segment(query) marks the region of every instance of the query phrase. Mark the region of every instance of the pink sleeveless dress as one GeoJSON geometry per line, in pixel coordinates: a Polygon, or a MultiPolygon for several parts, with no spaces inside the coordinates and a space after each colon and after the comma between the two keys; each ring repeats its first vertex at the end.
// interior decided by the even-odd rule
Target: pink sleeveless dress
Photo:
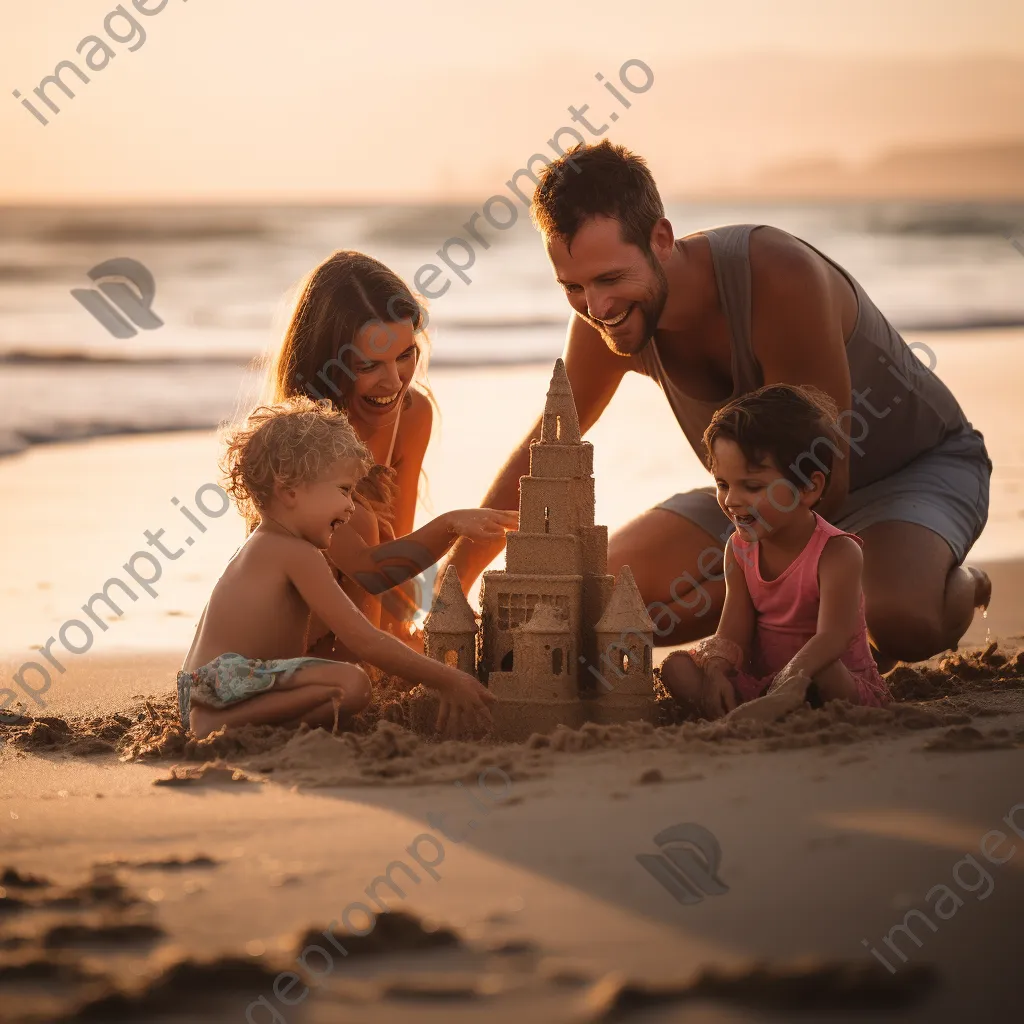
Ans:
{"type": "MultiPolygon", "coordinates": [[[[831,537],[847,536],[862,544],[861,539],[828,523],[815,513],[815,529],[804,549],[777,579],[765,581],[759,570],[759,544],[742,539],[738,533],[733,533],[732,542],[736,559],[743,573],[757,616],[753,645],[746,666],[750,671],[740,670],[734,680],[738,701],[747,701],[763,694],[776,675],[816,633],[820,598],[818,579],[818,563],[825,545],[831,537]]],[[[880,706],[892,699],[870,652],[864,615],[864,599],[861,593],[858,631],[841,658],[856,682],[860,704],[880,706]]]]}

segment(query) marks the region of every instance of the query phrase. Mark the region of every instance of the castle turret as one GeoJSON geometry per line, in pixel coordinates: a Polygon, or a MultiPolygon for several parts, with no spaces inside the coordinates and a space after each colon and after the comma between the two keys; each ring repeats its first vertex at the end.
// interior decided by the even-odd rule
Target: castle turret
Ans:
{"type": "Polygon", "coordinates": [[[553,601],[540,599],[527,621],[514,630],[512,644],[516,671],[492,676],[492,691],[499,697],[491,709],[498,734],[507,739],[519,741],[527,739],[533,732],[548,733],[561,724],[575,729],[584,723],[585,711],[579,697],[575,668],[570,656],[574,648],[569,619],[562,608],[553,601]]]}
{"type": "Polygon", "coordinates": [[[549,386],[542,423],[541,442],[563,444],[579,443],[581,439],[578,417],[570,385],[563,360],[559,358],[556,362],[552,378],[549,386]]]}
{"type": "Polygon", "coordinates": [[[474,613],[464,594],[459,576],[454,566],[448,565],[438,593],[424,624],[424,649],[427,656],[472,674],[476,674],[476,649],[477,621],[474,613]]]}
{"type": "Polygon", "coordinates": [[[604,612],[594,628],[598,661],[597,670],[600,680],[598,698],[594,701],[593,716],[597,721],[609,722],[651,719],[654,714],[652,653],[654,624],[644,604],[629,566],[623,566],[604,612]]]}
{"type": "Polygon", "coordinates": [[[578,701],[578,694],[574,666],[569,664],[568,659],[571,646],[568,619],[552,603],[545,602],[538,604],[529,620],[517,630],[514,641],[515,659],[531,682],[532,699],[544,701],[578,701]]]}

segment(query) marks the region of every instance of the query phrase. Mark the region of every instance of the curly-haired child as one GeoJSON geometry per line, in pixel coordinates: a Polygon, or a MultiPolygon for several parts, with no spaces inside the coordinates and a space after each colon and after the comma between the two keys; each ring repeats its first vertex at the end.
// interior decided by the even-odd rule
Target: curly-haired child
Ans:
{"type": "MultiPolygon", "coordinates": [[[[311,612],[320,618],[358,660],[437,690],[441,698],[438,730],[489,721],[490,693],[473,676],[418,654],[396,638],[374,627],[341,589],[324,556],[335,528],[348,520],[354,509],[353,492],[373,460],[341,411],[300,396],[278,405],[257,408],[242,427],[229,433],[223,467],[229,493],[245,515],[257,514],[260,523],[231,559],[214,588],[177,681],[182,723],[200,738],[224,726],[301,723],[334,728],[370,703],[370,679],[358,664],[305,656],[311,612]]],[[[413,535],[434,548],[462,536],[483,540],[514,526],[515,514],[476,509],[446,514],[413,535]]]]}
{"type": "Polygon", "coordinates": [[[827,523],[813,509],[827,485],[835,443],[836,408],[829,397],[816,389],[772,384],[736,399],[716,412],[704,435],[706,458],[715,478],[719,505],[735,527],[725,547],[726,597],[717,632],[690,651],[675,652],[662,664],[662,682],[677,701],[712,719],[732,711],[732,718],[776,718],[802,705],[809,697],[824,701],[839,699],[862,705],[882,705],[890,696],[869,649],[861,583],[863,564],[860,539],[827,523]],[[808,475],[802,470],[809,464],[817,467],[808,475]]]}

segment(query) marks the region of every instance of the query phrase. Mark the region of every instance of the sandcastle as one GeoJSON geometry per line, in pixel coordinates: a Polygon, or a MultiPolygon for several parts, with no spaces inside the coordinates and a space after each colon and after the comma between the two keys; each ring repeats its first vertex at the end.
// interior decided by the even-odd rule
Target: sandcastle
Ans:
{"type": "Polygon", "coordinates": [[[497,734],[513,741],[563,725],[577,728],[587,720],[608,723],[653,719],[655,711],[652,663],[654,625],[639,594],[631,570],[625,565],[617,580],[607,573],[607,527],[596,525],[592,444],[581,440],[578,417],[563,361],[557,360],[547,396],[540,439],[530,445],[530,474],[520,480],[520,529],[507,535],[506,570],[483,573],[480,622],[466,599],[456,570],[449,566],[424,627],[426,655],[476,675],[497,698],[493,710],[497,734]]]}

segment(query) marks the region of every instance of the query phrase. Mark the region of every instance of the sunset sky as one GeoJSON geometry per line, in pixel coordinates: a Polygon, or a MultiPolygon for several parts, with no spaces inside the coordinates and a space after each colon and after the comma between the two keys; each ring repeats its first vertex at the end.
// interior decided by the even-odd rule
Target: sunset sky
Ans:
{"type": "MultiPolygon", "coordinates": [[[[0,7],[0,60],[7,98],[0,106],[0,200],[321,199],[347,200],[464,198],[492,191],[569,120],[568,105],[591,104],[596,124],[613,111],[621,114],[608,136],[649,156],[666,193],[738,178],[779,160],[827,155],[864,158],[899,144],[1024,139],[1024,4],[1015,0],[742,0],[712,6],[703,0],[592,0],[587,4],[530,0],[512,6],[459,0],[435,5],[395,0],[386,5],[318,0],[173,0],[147,18],[125,2],[148,36],[133,53],[133,30],[122,17],[111,24],[127,43],[106,39],[116,56],[85,85],[68,72],[75,100],[51,88],[61,113],[49,111],[32,92],[62,59],[86,65],[75,49],[86,35],[104,34],[104,20],[117,5],[110,0],[6,0],[0,7]],[[643,60],[654,72],[654,84],[625,110],[594,78],[597,72],[618,85],[618,68],[628,59],[643,60]],[[16,89],[51,119],[45,128],[11,93],[16,89]]],[[[162,0],[137,0],[152,11],[162,0]]]]}

